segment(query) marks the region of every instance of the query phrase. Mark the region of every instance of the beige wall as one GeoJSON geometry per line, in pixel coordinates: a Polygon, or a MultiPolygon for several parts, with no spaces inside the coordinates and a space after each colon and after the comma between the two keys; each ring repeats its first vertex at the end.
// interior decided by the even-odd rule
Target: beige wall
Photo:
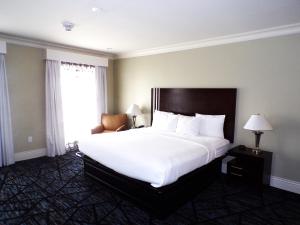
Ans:
{"type": "Polygon", "coordinates": [[[238,87],[236,130],[236,139],[235,144],[244,144],[248,146],[253,146],[254,139],[253,134],[241,128],[252,113],[263,113],[274,127],[274,131],[266,132],[262,137],[261,144],[262,148],[274,152],[273,161],[272,175],[293,180],[300,181],[300,99],[300,35],[291,35],[280,37],[211,47],[157,55],[126,59],[115,60],[115,111],[124,112],[131,103],[138,103],[146,114],[145,119],[149,124],[150,92],[151,87],[238,87]]]}
{"type": "MultiPolygon", "coordinates": [[[[14,138],[15,152],[19,152],[41,148],[45,148],[46,144],[45,139],[45,86],[44,59],[44,49],[28,47],[18,45],[8,44],[7,47],[6,62],[11,109],[12,113],[13,136],[14,138]],[[27,140],[28,135],[33,137],[33,142],[28,144],[27,140]]],[[[113,60],[109,60],[108,75],[108,111],[112,113],[114,104],[113,99],[114,92],[113,85],[113,60]]]]}
{"type": "Polygon", "coordinates": [[[43,59],[43,55],[44,51],[41,49],[21,46],[8,44],[7,47],[6,63],[11,107],[12,117],[13,133],[15,152],[19,152],[36,149],[43,148],[45,147],[45,90],[44,66],[43,59]],[[27,140],[28,135],[33,137],[33,142],[28,144],[27,140]]]}

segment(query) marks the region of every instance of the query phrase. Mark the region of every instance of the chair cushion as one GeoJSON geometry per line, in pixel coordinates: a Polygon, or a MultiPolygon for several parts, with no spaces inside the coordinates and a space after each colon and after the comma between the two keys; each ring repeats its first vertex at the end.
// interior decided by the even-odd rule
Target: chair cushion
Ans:
{"type": "Polygon", "coordinates": [[[111,133],[116,131],[110,130],[105,130],[101,133],[111,133]]]}
{"type": "Polygon", "coordinates": [[[113,131],[117,130],[120,126],[125,125],[127,126],[128,120],[127,115],[125,114],[110,115],[108,114],[102,114],[101,120],[102,122],[103,127],[104,125],[104,130],[108,130],[113,131]]]}

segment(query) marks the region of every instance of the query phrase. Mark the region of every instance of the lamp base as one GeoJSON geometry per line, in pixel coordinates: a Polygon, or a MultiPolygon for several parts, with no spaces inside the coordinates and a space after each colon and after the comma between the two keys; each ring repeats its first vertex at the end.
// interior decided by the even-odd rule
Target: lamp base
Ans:
{"type": "Polygon", "coordinates": [[[133,121],[132,125],[132,129],[135,129],[136,127],[136,115],[133,115],[132,117],[133,121]]]}
{"type": "Polygon", "coordinates": [[[252,152],[257,155],[261,154],[262,152],[259,148],[255,148],[251,150],[253,151],[252,152]]]}
{"type": "Polygon", "coordinates": [[[256,155],[261,154],[262,151],[259,149],[259,146],[261,135],[264,133],[260,131],[253,131],[253,132],[255,136],[255,147],[256,148],[252,149],[252,152],[256,154],[256,155]]]}

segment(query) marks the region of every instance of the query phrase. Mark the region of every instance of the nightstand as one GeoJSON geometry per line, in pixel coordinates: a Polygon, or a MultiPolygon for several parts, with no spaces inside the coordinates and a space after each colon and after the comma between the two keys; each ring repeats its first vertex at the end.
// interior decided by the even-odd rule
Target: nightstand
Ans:
{"type": "Polygon", "coordinates": [[[272,159],[272,152],[263,151],[259,154],[253,153],[251,148],[248,148],[244,146],[238,146],[229,150],[228,155],[236,157],[227,163],[227,174],[229,178],[233,178],[242,180],[253,184],[259,187],[263,187],[263,185],[270,185],[270,178],[272,159]]]}

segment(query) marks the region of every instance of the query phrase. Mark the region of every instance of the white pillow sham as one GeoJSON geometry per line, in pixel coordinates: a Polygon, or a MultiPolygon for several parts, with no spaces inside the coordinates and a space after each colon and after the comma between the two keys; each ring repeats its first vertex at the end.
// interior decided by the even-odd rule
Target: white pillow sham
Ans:
{"type": "Polygon", "coordinates": [[[173,114],[175,113],[161,111],[155,110],[153,117],[152,127],[161,130],[175,132],[176,130],[178,119],[178,115],[173,114]]]}
{"type": "Polygon", "coordinates": [[[190,116],[178,115],[178,121],[176,131],[176,133],[186,135],[198,136],[200,132],[200,125],[201,119],[199,119],[194,116],[190,116]]]}
{"type": "Polygon", "coordinates": [[[223,129],[224,125],[225,115],[212,115],[196,114],[196,118],[198,118],[200,119],[199,124],[200,122],[200,128],[199,135],[203,136],[207,136],[224,138],[224,134],[223,129]]]}

